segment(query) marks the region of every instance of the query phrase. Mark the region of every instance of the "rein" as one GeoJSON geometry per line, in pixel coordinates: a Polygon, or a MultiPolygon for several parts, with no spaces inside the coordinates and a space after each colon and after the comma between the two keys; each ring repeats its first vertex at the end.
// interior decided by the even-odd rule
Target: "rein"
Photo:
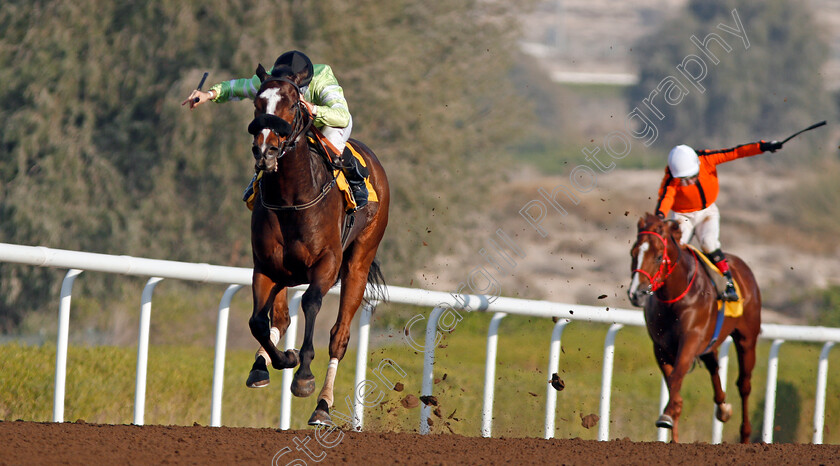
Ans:
{"type": "MultiPolygon", "coordinates": [[[[655,236],[663,242],[664,246],[663,258],[656,273],[652,276],[642,269],[636,269],[632,272],[637,272],[647,277],[650,283],[652,293],[664,286],[665,282],[673,272],[678,262],[672,261],[668,254],[668,244],[666,239],[658,233],[651,231],[641,231],[638,235],[647,234],[655,236]]],[[[685,297],[692,286],[697,275],[698,268],[698,261],[696,253],[692,252],[695,262],[694,272],[690,281],[687,287],[680,295],[673,299],[667,300],[661,300],[662,303],[669,304],[676,302],[685,297]]]]}
{"type": "Polygon", "coordinates": [[[270,210],[279,211],[291,210],[296,211],[305,210],[312,207],[324,199],[324,198],[336,183],[336,178],[334,175],[333,178],[323,186],[321,191],[317,197],[310,201],[302,204],[283,206],[271,204],[266,202],[263,195],[264,191],[262,185],[262,177],[259,181],[260,187],[260,201],[263,207],[270,210]]]}

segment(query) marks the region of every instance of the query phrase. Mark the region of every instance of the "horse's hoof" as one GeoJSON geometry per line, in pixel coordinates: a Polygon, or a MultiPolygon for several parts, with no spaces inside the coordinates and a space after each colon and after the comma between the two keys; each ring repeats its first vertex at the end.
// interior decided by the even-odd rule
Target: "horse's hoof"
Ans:
{"type": "Polygon", "coordinates": [[[715,411],[715,418],[721,422],[727,422],[731,418],[732,412],[732,408],[731,404],[726,403],[722,403],[717,405],[715,411]]]}
{"type": "Polygon", "coordinates": [[[657,428],[662,428],[673,429],[673,419],[669,415],[663,414],[658,418],[655,424],[657,428]]]}
{"type": "Polygon", "coordinates": [[[261,388],[269,385],[270,379],[269,372],[266,370],[252,370],[249,374],[246,382],[246,386],[250,388],[261,388]]]}
{"type": "Polygon", "coordinates": [[[246,382],[246,386],[250,388],[259,388],[267,386],[270,382],[270,376],[263,358],[259,356],[253,365],[246,382]]]}
{"type": "Polygon", "coordinates": [[[291,384],[291,391],[294,396],[299,397],[306,397],[311,396],[314,392],[316,387],[315,380],[314,376],[307,379],[301,379],[297,377],[294,378],[291,384]]]}
{"type": "Polygon", "coordinates": [[[308,425],[313,426],[333,426],[333,423],[329,414],[327,411],[320,409],[316,409],[313,413],[308,421],[308,425]]]}

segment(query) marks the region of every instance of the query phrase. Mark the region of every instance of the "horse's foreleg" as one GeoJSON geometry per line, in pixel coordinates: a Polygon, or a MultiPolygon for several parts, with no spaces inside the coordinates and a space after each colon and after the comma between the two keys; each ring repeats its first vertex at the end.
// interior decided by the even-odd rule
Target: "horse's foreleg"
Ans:
{"type": "MultiPolygon", "coordinates": [[[[288,326],[288,313],[285,288],[280,288],[264,275],[255,271],[252,286],[254,305],[253,311],[249,323],[252,334],[261,346],[257,353],[253,369],[263,370],[266,374],[268,369],[261,369],[269,360],[274,368],[279,369],[294,367],[297,363],[297,356],[291,352],[281,353],[276,346],[288,326]],[[269,316],[269,311],[274,311],[272,317],[277,321],[273,323],[269,316]]],[[[264,386],[267,382],[267,377],[260,380],[253,379],[250,375],[248,386],[264,386]]],[[[259,379],[264,374],[255,376],[259,379]]]]}
{"type": "Polygon", "coordinates": [[[722,388],[719,372],[719,364],[716,351],[699,356],[710,373],[714,394],[714,401],[716,406],[715,415],[718,420],[722,422],[726,422],[731,418],[732,410],[731,404],[725,403],[726,394],[722,388]]]}
{"type": "Polygon", "coordinates": [[[666,377],[666,381],[669,391],[669,401],[665,408],[664,412],[657,424],[658,427],[668,427],[666,422],[660,422],[666,418],[670,421],[672,432],[672,442],[678,442],[678,422],[682,411],[683,401],[680,392],[682,383],[685,376],[690,368],[693,359],[700,349],[701,338],[699,334],[692,333],[685,336],[679,345],[676,358],[671,373],[666,377]]]}
{"type": "Polygon", "coordinates": [[[310,285],[304,293],[301,300],[302,309],[305,319],[304,336],[300,351],[300,366],[295,374],[291,387],[292,394],[298,397],[309,397],[315,390],[314,376],[310,366],[314,356],[313,336],[316,317],[321,307],[323,297],[336,280],[337,272],[330,273],[330,268],[322,265],[312,268],[312,280],[310,285]]]}
{"type": "MultiPolygon", "coordinates": [[[[278,292],[273,301],[271,320],[270,337],[271,347],[276,348],[280,340],[286,333],[290,322],[287,298],[287,290],[284,288],[278,292]]],[[[269,352],[262,345],[258,350],[255,356],[255,361],[249,374],[246,385],[251,388],[258,388],[267,386],[270,382],[270,378],[267,366],[271,359],[269,352]]],[[[284,368],[296,367],[298,360],[297,352],[294,350],[288,350],[281,354],[286,359],[283,363],[284,368]]]]}
{"type": "Polygon", "coordinates": [[[741,443],[748,443],[752,432],[748,409],[748,402],[751,391],[751,376],[756,360],[755,349],[756,339],[739,338],[735,338],[735,344],[739,362],[739,376],[737,382],[742,403],[742,420],[740,432],[740,439],[741,443]]]}
{"type": "MultiPolygon", "coordinates": [[[[673,356],[670,355],[663,346],[654,343],[654,349],[655,357],[665,380],[666,384],[674,369],[673,362],[673,356]]],[[[673,418],[663,412],[657,420],[655,425],[660,428],[674,429],[674,425],[673,418]]],[[[670,398],[670,388],[669,390],[669,400],[670,398]]]]}

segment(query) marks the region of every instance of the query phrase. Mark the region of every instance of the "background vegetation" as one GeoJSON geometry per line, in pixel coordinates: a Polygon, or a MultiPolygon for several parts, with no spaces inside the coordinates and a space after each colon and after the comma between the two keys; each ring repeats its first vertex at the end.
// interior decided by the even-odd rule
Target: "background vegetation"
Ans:
{"type": "MultiPolygon", "coordinates": [[[[835,111],[823,83],[820,69],[828,57],[828,45],[811,18],[811,11],[806,4],[784,0],[757,2],[749,0],[691,0],[683,13],[664,23],[663,27],[640,41],[633,50],[640,63],[640,81],[627,93],[629,110],[639,106],[660,81],[669,76],[674,76],[687,86],[689,93],[678,106],[663,105],[661,95],[656,99],[666,117],[656,123],[660,133],[657,143],[665,149],[682,142],[697,148],[731,147],[738,144],[790,133],[813,122],[814,115],[832,115],[835,111]],[[676,66],[691,54],[699,56],[706,62],[708,74],[701,84],[707,89],[702,93],[687,82],[686,78],[677,72],[676,66]],[[714,32],[733,49],[727,53],[718,42],[712,41],[709,48],[721,61],[715,65],[688,38],[694,35],[701,41],[714,32]],[[733,10],[737,11],[749,41],[748,49],[738,37],[718,29],[719,23],[734,27],[733,10]]],[[[775,159],[794,163],[789,157],[775,159]]],[[[815,154],[813,145],[807,148],[815,154]]]]}
{"type": "MultiPolygon", "coordinates": [[[[388,171],[394,200],[391,223],[380,254],[390,283],[406,283],[417,266],[458,238],[442,234],[444,224],[463,217],[499,174],[497,161],[505,146],[522,137],[527,107],[517,97],[508,75],[517,32],[508,3],[471,0],[393,1],[212,1],[117,3],[100,0],[73,1],[10,1],[0,10],[0,61],[0,119],[4,124],[0,147],[0,242],[240,266],[250,265],[249,213],[239,198],[253,168],[246,128],[253,107],[248,103],[202,106],[191,113],[179,104],[207,70],[211,81],[251,76],[258,62],[269,64],[286,49],[303,49],[316,61],[331,64],[344,88],[354,115],[354,135],[376,150],[388,171]]],[[[8,331],[21,324],[24,314],[41,309],[55,297],[56,272],[0,264],[0,328],[8,331]]],[[[120,295],[105,279],[89,279],[79,286],[98,297],[120,295]]]]}

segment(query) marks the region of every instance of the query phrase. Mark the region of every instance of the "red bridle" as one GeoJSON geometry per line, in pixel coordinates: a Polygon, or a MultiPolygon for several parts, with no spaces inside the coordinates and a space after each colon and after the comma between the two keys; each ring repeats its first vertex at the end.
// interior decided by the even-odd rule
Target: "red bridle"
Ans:
{"type": "MultiPolygon", "coordinates": [[[[672,273],[676,265],[671,259],[668,254],[668,246],[667,241],[661,234],[651,231],[642,231],[637,235],[648,234],[658,237],[663,243],[664,250],[662,259],[657,271],[653,276],[641,269],[636,269],[632,271],[643,274],[649,280],[651,288],[650,292],[653,293],[663,286],[665,281],[672,273]]],[[[693,283],[697,275],[697,257],[694,253],[695,265],[694,273],[686,289],[676,298],[668,300],[659,300],[664,303],[673,303],[680,300],[687,294],[693,283]]]]}

